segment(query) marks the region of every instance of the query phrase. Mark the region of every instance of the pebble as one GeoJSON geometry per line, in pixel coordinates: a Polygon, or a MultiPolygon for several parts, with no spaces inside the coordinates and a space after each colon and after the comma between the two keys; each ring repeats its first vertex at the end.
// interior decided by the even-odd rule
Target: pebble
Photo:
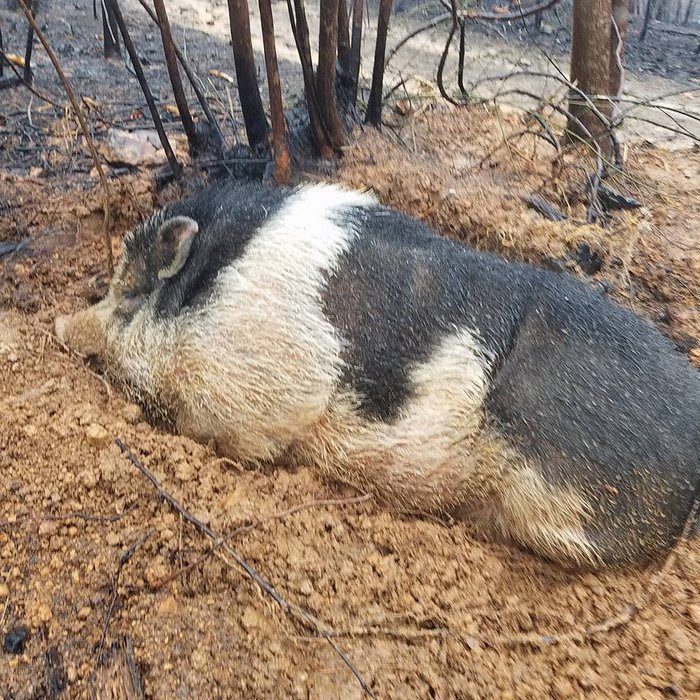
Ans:
{"type": "Polygon", "coordinates": [[[667,654],[671,659],[680,663],[685,663],[688,654],[692,649],[693,646],[685,632],[680,629],[676,629],[669,632],[664,644],[664,648],[667,654]]]}
{"type": "Polygon", "coordinates": [[[314,588],[310,580],[308,578],[303,580],[300,586],[300,591],[302,595],[309,596],[313,594],[314,588]]]}
{"type": "Polygon", "coordinates": [[[10,593],[9,587],[5,584],[4,583],[0,583],[0,599],[5,599],[9,597],[10,593]]]}
{"type": "Polygon", "coordinates": [[[124,420],[128,423],[132,425],[136,425],[142,420],[143,414],[141,408],[136,404],[127,404],[122,410],[122,416],[124,420]]]}
{"type": "Polygon", "coordinates": [[[164,615],[173,615],[177,613],[179,608],[175,597],[171,595],[163,599],[158,605],[157,610],[159,614],[164,615]]]}
{"type": "Polygon", "coordinates": [[[552,696],[558,700],[568,700],[568,699],[576,696],[576,692],[571,682],[565,678],[557,678],[552,682],[551,691],[552,696]]]}
{"type": "Polygon", "coordinates": [[[259,616],[255,610],[252,606],[248,606],[244,611],[241,617],[241,623],[246,630],[247,631],[260,627],[260,620],[259,616]]]}
{"type": "Polygon", "coordinates": [[[110,546],[117,546],[121,543],[122,539],[120,534],[114,531],[110,531],[106,536],[106,543],[110,546]]]}
{"type": "Polygon", "coordinates": [[[46,604],[42,604],[38,607],[37,612],[38,618],[40,622],[45,623],[49,622],[53,616],[51,608],[46,604]]]}
{"type": "Polygon", "coordinates": [[[77,614],[79,620],[85,620],[89,618],[91,613],[91,609],[89,607],[85,606],[80,609],[77,614]]]}
{"type": "Polygon", "coordinates": [[[3,644],[3,649],[6,653],[14,655],[19,655],[23,653],[29,636],[29,631],[24,627],[19,627],[9,631],[5,637],[3,644]]]}
{"type": "Polygon", "coordinates": [[[700,630],[700,604],[692,604],[688,606],[688,613],[690,617],[693,626],[696,630],[700,630]]]}
{"type": "Polygon", "coordinates": [[[90,423],[86,430],[86,437],[89,444],[99,447],[106,445],[110,440],[110,435],[106,429],[102,425],[95,423],[90,423]]]}

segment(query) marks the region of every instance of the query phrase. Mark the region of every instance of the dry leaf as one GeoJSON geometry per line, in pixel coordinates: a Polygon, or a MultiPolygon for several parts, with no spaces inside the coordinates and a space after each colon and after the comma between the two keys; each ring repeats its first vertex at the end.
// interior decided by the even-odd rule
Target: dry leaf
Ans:
{"type": "Polygon", "coordinates": [[[213,77],[219,78],[228,82],[232,84],[236,84],[232,76],[224,72],[217,69],[209,69],[209,75],[213,77]]]}
{"type": "Polygon", "coordinates": [[[90,108],[96,109],[100,107],[100,103],[96,100],[90,97],[84,96],[82,98],[84,103],[90,108]]]}
{"type": "Polygon", "coordinates": [[[23,57],[13,53],[5,53],[5,59],[10,63],[16,66],[23,68],[25,67],[25,61],[23,57]]]}
{"type": "Polygon", "coordinates": [[[174,115],[175,116],[179,116],[179,111],[177,107],[178,106],[168,104],[164,106],[164,110],[170,114],[174,115]]]}

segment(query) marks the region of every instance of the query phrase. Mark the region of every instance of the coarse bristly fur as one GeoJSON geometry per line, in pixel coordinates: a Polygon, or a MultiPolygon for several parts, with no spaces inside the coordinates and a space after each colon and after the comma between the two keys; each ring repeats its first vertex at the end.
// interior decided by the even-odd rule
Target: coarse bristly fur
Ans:
{"type": "Polygon", "coordinates": [[[126,237],[122,257],[106,299],[88,310],[56,321],[57,333],[75,348],[100,357],[106,368],[138,399],[169,417],[176,429],[199,440],[214,440],[221,452],[242,460],[293,459],[370,490],[395,507],[463,516],[557,561],[591,566],[642,561],[669,547],[681,532],[700,484],[700,377],[654,327],[571,278],[479,253],[439,237],[417,221],[380,205],[373,196],[323,184],[290,189],[222,184],[159,212],[126,237]]]}

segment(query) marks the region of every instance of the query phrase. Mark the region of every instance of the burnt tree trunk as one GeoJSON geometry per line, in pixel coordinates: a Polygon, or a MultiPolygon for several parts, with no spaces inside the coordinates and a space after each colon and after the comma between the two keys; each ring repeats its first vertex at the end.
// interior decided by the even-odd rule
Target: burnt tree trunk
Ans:
{"type": "Polygon", "coordinates": [[[338,61],[343,71],[348,72],[350,64],[350,39],[349,20],[347,4],[347,0],[339,0],[338,5],[338,61]]]}
{"type": "Polygon", "coordinates": [[[574,0],[571,60],[571,82],[575,84],[577,89],[571,91],[569,111],[575,119],[570,119],[569,128],[572,133],[582,138],[594,137],[605,153],[609,151],[610,143],[606,121],[611,115],[611,99],[593,99],[593,96],[609,96],[611,75],[610,66],[612,21],[612,0],[574,0]]]}
{"type": "Polygon", "coordinates": [[[367,107],[366,122],[376,126],[380,126],[383,92],[383,82],[385,63],[386,42],[389,22],[392,6],[392,0],[380,0],[377,32],[371,89],[367,107]]]}
{"type": "Polygon", "coordinates": [[[641,42],[645,41],[646,36],[649,26],[654,6],[654,0],[647,0],[647,4],[646,6],[642,29],[640,33],[639,40],[641,42]]]}
{"type": "Polygon", "coordinates": [[[121,56],[118,27],[117,26],[110,6],[101,0],[101,9],[103,33],[103,49],[105,58],[115,58],[121,56]]]}
{"type": "Polygon", "coordinates": [[[287,0],[289,17],[302,68],[305,91],[305,97],[312,137],[317,154],[322,158],[329,159],[334,156],[334,149],[331,138],[326,128],[320,111],[316,89],[316,80],[312,60],[309,30],[303,0],[294,0],[294,6],[291,0],[287,0]]]}
{"type": "Polygon", "coordinates": [[[623,91],[624,61],[624,53],[627,33],[629,14],[629,0],[612,0],[612,19],[614,23],[611,27],[610,60],[610,78],[609,93],[615,102],[619,101],[623,91]]]}
{"type": "Polygon", "coordinates": [[[327,130],[335,147],[341,146],[344,141],[343,127],[337,110],[335,90],[336,78],[336,63],[338,36],[338,0],[321,0],[320,9],[319,44],[317,75],[317,94],[320,111],[327,130]]]}
{"type": "Polygon", "coordinates": [[[228,0],[231,37],[240,103],[242,108],[244,124],[249,144],[252,150],[267,145],[269,130],[257,81],[257,74],[251,36],[249,17],[249,10],[247,0],[228,0]]]}
{"type": "Polygon", "coordinates": [[[693,13],[694,4],[694,0],[689,0],[687,5],[685,14],[682,22],[683,26],[688,24],[693,13]]]}
{"type": "Polygon", "coordinates": [[[181,175],[182,169],[173,151],[164,128],[154,99],[147,81],[138,55],[123,17],[118,0],[104,0],[112,12],[118,27],[138,81],[143,93],[162,146],[173,173],[177,178],[181,175]]]}
{"type": "Polygon", "coordinates": [[[363,16],[364,0],[353,0],[352,23],[352,34],[349,64],[349,71],[351,83],[351,87],[350,104],[356,105],[361,59],[362,24],[363,16]]]}
{"type": "Polygon", "coordinates": [[[166,64],[176,104],[183,127],[187,137],[189,149],[192,154],[196,154],[199,146],[199,140],[184,92],[177,59],[174,48],[174,44],[167,14],[163,0],[153,0],[161,34],[162,42],[166,64]]]}
{"type": "Polygon", "coordinates": [[[275,42],[274,23],[270,0],[259,0],[260,17],[262,31],[269,96],[272,127],[272,150],[274,161],[274,176],[277,184],[285,184],[289,181],[291,165],[287,142],[287,134],[275,42]]]}

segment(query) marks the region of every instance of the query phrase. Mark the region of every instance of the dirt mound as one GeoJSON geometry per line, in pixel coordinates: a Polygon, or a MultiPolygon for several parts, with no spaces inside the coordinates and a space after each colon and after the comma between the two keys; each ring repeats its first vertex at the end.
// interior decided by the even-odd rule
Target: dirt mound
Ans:
{"type": "MultiPolygon", "coordinates": [[[[0,694],[12,698],[87,697],[99,659],[119,657],[112,644],[130,645],[148,697],[354,698],[363,694],[353,668],[378,697],[690,697],[700,690],[700,541],[684,544],[658,580],[659,562],[647,571],[588,574],[563,571],[511,546],[478,541],[466,525],[392,514],[341,485],[322,482],[310,470],[248,469],[220,458],[209,448],[152,426],[90,367],[58,346],[51,333],[54,314],[83,307],[105,287],[104,254],[100,238],[99,193],[67,188],[47,192],[44,182],[0,178],[0,199],[8,201],[0,225],[0,241],[29,242],[0,261],[0,568],[0,694]],[[224,548],[206,556],[210,542],[168,505],[114,442],[119,438],[170,493],[206,526],[219,533],[239,532],[228,543],[292,605],[302,607],[318,621],[306,626],[253,584],[224,548]],[[331,641],[310,628],[332,632],[331,641]]],[[[641,150],[630,154],[628,190],[646,203],[645,210],[615,215],[609,229],[586,225],[580,172],[570,167],[552,181],[548,154],[499,149],[497,167],[477,166],[499,141],[493,117],[484,111],[436,112],[412,120],[400,134],[406,145],[368,130],[347,153],[337,178],[347,183],[372,186],[385,201],[429,221],[449,235],[514,258],[567,267],[579,275],[584,267],[618,299],[655,320],[690,353],[697,353],[700,280],[698,154],[641,150]],[[546,221],[519,198],[536,192],[571,216],[564,223],[546,221]]],[[[115,216],[119,233],[159,201],[148,181],[136,177],[114,182],[115,216]]]]}

